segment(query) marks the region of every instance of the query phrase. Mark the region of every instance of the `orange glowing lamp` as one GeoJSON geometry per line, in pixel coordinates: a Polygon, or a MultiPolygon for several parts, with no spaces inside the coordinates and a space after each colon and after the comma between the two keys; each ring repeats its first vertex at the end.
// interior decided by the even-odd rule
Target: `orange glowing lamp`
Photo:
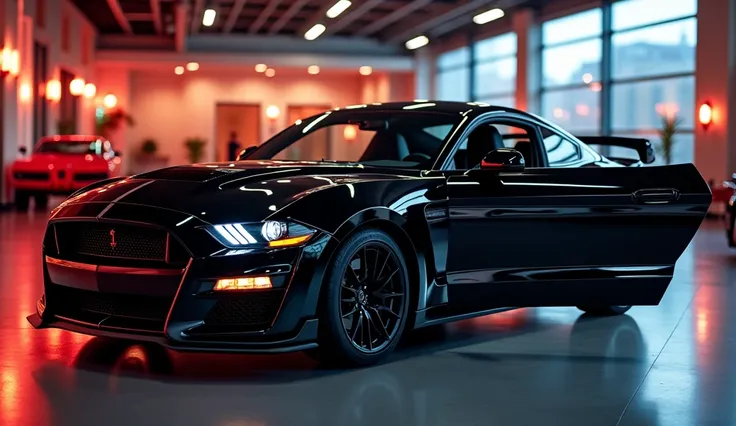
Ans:
{"type": "Polygon", "coordinates": [[[713,116],[712,105],[708,102],[704,102],[700,107],[698,111],[698,118],[699,122],[705,130],[712,122],[713,116]]]}
{"type": "Polygon", "coordinates": [[[215,283],[214,291],[236,291],[247,290],[268,289],[273,287],[269,276],[257,276],[255,277],[246,277],[236,278],[220,279],[215,283]]]}

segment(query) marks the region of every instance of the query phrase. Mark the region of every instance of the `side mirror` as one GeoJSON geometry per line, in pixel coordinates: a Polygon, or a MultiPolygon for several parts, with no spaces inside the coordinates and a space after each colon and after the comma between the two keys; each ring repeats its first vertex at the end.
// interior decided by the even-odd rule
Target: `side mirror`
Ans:
{"type": "Polygon", "coordinates": [[[480,170],[485,170],[497,172],[519,172],[524,170],[525,166],[525,161],[523,156],[520,152],[510,148],[501,148],[490,152],[485,156],[481,162],[480,170]]]}
{"type": "Polygon", "coordinates": [[[19,149],[19,153],[23,156],[25,156],[27,153],[27,148],[25,147],[20,147],[19,149]]]}
{"type": "Polygon", "coordinates": [[[249,146],[241,151],[238,155],[236,159],[236,161],[240,161],[246,159],[247,156],[255,150],[257,149],[257,146],[249,146]]]}

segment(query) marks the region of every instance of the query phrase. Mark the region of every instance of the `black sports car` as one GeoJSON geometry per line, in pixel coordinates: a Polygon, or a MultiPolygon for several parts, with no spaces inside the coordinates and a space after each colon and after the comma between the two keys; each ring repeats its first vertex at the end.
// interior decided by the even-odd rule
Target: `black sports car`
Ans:
{"type": "Polygon", "coordinates": [[[136,176],[103,181],[77,192],[52,212],[43,244],[45,291],[29,321],[36,327],[56,327],[82,333],[157,342],[173,349],[199,351],[277,352],[307,350],[329,363],[364,365],[380,361],[392,351],[405,330],[476,316],[514,307],[575,306],[594,314],[622,314],[632,305],[657,305],[672,279],[675,262],[689,244],[705,215],[711,199],[709,187],[692,164],[636,168],[653,160],[652,147],[647,140],[612,138],[579,138],[540,118],[520,111],[477,103],[415,102],[350,106],[300,120],[260,146],[242,151],[241,161],[172,167],[136,176]],[[611,161],[593,150],[588,144],[635,149],[641,161],[611,161]],[[331,143],[348,125],[359,136],[352,142],[331,143]]]}

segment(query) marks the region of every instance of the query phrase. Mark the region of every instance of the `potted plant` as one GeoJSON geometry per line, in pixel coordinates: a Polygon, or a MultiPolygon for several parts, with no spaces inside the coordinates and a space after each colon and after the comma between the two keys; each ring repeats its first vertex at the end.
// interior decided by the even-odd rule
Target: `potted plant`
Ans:
{"type": "Polygon", "coordinates": [[[121,108],[116,108],[105,112],[105,113],[98,117],[96,124],[96,130],[97,134],[106,138],[109,139],[113,132],[119,129],[122,124],[126,124],[131,127],[135,125],[134,119],[121,108]]]}
{"type": "Polygon", "coordinates": [[[158,145],[157,141],[151,138],[143,140],[139,149],[134,166],[134,174],[143,173],[163,168],[168,165],[168,157],[161,156],[158,152],[158,145]]]}
{"type": "Polygon", "coordinates": [[[662,126],[659,131],[660,140],[661,142],[658,148],[659,153],[667,165],[671,164],[674,150],[674,146],[676,142],[676,136],[680,130],[681,119],[675,115],[667,115],[662,117],[662,126]]]}
{"type": "Polygon", "coordinates": [[[204,152],[204,148],[206,144],[206,140],[202,138],[196,137],[192,137],[185,140],[185,145],[188,151],[188,158],[191,163],[197,163],[201,161],[204,152]]]}

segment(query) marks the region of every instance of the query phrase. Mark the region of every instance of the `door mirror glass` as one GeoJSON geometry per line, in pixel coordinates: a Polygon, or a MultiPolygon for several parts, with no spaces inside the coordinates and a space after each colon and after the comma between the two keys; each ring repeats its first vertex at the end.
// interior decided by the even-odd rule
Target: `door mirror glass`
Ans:
{"type": "Polygon", "coordinates": [[[246,157],[256,149],[257,149],[257,146],[249,146],[241,151],[238,155],[236,159],[236,161],[240,161],[246,159],[246,157]]]}
{"type": "Polygon", "coordinates": [[[498,172],[516,172],[523,171],[525,167],[525,161],[523,156],[520,152],[510,148],[501,148],[490,152],[484,157],[481,163],[481,169],[498,172]]]}

